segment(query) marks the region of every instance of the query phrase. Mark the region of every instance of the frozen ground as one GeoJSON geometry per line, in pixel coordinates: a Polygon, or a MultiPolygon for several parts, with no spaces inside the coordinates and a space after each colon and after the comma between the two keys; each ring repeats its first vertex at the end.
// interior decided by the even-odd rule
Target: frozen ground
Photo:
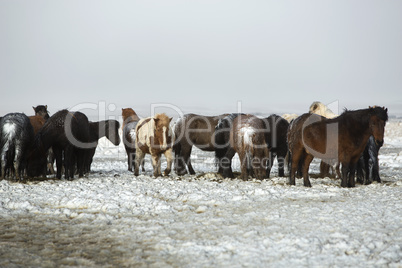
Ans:
{"type": "MultiPolygon", "coordinates": [[[[199,172],[196,176],[153,178],[148,158],[145,175],[135,177],[126,170],[126,157],[123,147],[111,147],[103,140],[97,151],[92,173],[86,178],[70,181],[50,179],[46,181],[31,181],[26,184],[0,180],[0,267],[38,266],[47,267],[73,266],[96,267],[287,267],[309,266],[314,267],[402,267],[402,152],[402,126],[400,122],[393,121],[387,124],[385,144],[381,151],[380,160],[383,183],[347,189],[340,188],[340,182],[329,178],[312,178],[312,188],[304,188],[299,178],[296,186],[286,186],[287,178],[276,178],[276,168],[269,180],[260,181],[222,180],[214,174],[213,154],[194,150],[193,154],[195,170],[199,172]]],[[[317,160],[310,172],[317,173],[317,160]]]]}

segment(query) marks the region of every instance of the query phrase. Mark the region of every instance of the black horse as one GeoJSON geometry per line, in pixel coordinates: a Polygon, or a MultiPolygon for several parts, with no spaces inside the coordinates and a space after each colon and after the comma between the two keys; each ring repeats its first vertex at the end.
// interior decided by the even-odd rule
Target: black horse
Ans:
{"type": "Polygon", "coordinates": [[[1,118],[0,123],[0,151],[1,173],[1,178],[4,179],[6,175],[14,172],[16,179],[20,180],[27,163],[27,156],[34,138],[34,131],[29,119],[24,113],[10,113],[1,118]]]}
{"type": "Polygon", "coordinates": [[[120,137],[118,131],[119,131],[120,123],[116,120],[104,120],[106,121],[93,122],[89,122],[89,136],[90,148],[88,149],[87,156],[85,164],[85,172],[89,172],[96,149],[98,144],[98,140],[103,137],[105,137],[109,140],[117,147],[120,143],[120,137]]]}
{"type": "Polygon", "coordinates": [[[231,166],[232,162],[232,159],[236,153],[235,149],[230,145],[230,134],[232,127],[234,121],[237,117],[246,114],[238,113],[232,113],[219,120],[215,128],[214,140],[215,142],[215,157],[216,165],[218,165],[218,173],[222,175],[223,177],[228,178],[234,178],[234,174],[233,174],[231,166]]]}
{"type": "Polygon", "coordinates": [[[285,159],[288,151],[287,138],[287,132],[289,125],[288,121],[281,117],[274,114],[264,119],[266,130],[265,135],[266,143],[269,149],[269,161],[267,167],[267,176],[269,179],[271,169],[274,161],[275,157],[277,157],[278,165],[278,172],[280,177],[284,177],[284,173],[285,159]]]}
{"type": "Polygon", "coordinates": [[[83,177],[84,171],[85,155],[86,157],[89,147],[89,122],[87,116],[80,112],[70,112],[67,110],[61,110],[56,113],[47,120],[45,124],[35,137],[34,149],[30,157],[31,160],[28,164],[28,175],[33,176],[46,175],[46,153],[49,148],[52,147],[56,160],[57,174],[57,178],[61,179],[61,174],[63,163],[64,161],[65,174],[65,178],[69,179],[74,177],[74,172],[75,166],[77,166],[79,177],[83,177]]]}
{"type": "Polygon", "coordinates": [[[378,156],[379,150],[381,146],[375,142],[375,138],[371,135],[366,146],[363,153],[358,161],[356,170],[357,172],[357,182],[364,184],[370,184],[374,181],[381,182],[379,171],[379,165],[378,156]]]}

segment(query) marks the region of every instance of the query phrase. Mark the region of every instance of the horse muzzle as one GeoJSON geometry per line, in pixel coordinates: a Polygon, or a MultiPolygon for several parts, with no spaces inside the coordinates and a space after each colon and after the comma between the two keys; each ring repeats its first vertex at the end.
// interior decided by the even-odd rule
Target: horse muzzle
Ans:
{"type": "Polygon", "coordinates": [[[378,147],[382,147],[382,146],[384,142],[384,140],[375,140],[375,142],[378,147]]]}

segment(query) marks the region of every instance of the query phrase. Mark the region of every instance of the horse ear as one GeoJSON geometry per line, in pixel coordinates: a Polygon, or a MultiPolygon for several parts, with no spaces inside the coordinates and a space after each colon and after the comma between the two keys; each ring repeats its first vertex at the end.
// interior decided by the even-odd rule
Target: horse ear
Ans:
{"type": "Polygon", "coordinates": [[[35,112],[35,107],[33,105],[32,107],[35,112]]]}
{"type": "Polygon", "coordinates": [[[169,119],[169,123],[172,121],[173,117],[170,117],[169,119]]]}
{"type": "Polygon", "coordinates": [[[46,104],[45,107],[46,111],[48,107],[46,104]]]}

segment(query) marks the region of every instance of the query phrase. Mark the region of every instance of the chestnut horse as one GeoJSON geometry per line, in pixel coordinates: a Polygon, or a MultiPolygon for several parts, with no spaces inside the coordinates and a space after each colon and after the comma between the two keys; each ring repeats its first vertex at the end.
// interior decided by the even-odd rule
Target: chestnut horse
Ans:
{"type": "Polygon", "coordinates": [[[173,147],[175,158],[174,168],[177,175],[182,175],[187,174],[186,165],[190,174],[194,175],[195,173],[191,163],[190,157],[193,145],[204,151],[209,151],[211,152],[215,150],[215,145],[214,138],[215,128],[219,120],[227,115],[211,116],[207,116],[192,114],[185,114],[183,117],[177,120],[174,130],[176,140],[173,147]]]}
{"type": "Polygon", "coordinates": [[[240,178],[244,180],[248,180],[249,176],[254,177],[261,180],[267,178],[267,173],[266,169],[269,156],[269,151],[265,136],[265,122],[253,115],[243,115],[235,118],[233,122],[233,126],[230,133],[230,143],[232,148],[238,153],[241,164],[241,174],[240,178]]]}
{"type": "Polygon", "coordinates": [[[304,179],[304,186],[311,187],[308,172],[309,166],[314,157],[320,158],[332,164],[338,163],[342,164],[341,187],[355,187],[355,179],[354,179],[356,164],[365,147],[370,136],[374,136],[376,143],[380,145],[383,143],[385,123],[388,119],[387,109],[376,107],[372,108],[353,111],[346,111],[339,116],[333,119],[327,119],[321,116],[309,113],[301,115],[291,123],[288,133],[288,139],[289,149],[291,156],[291,166],[289,183],[295,186],[295,175],[300,159],[302,159],[302,167],[301,171],[304,179]]]}
{"type": "Polygon", "coordinates": [[[165,155],[167,162],[167,167],[162,175],[166,176],[170,173],[173,160],[172,148],[174,140],[174,135],[170,126],[171,118],[164,114],[156,114],[156,116],[143,119],[139,121],[136,127],[136,136],[135,145],[136,149],[135,168],[135,176],[139,176],[139,167],[143,160],[146,154],[150,154],[152,158],[152,163],[155,177],[161,176],[161,165],[160,158],[161,154],[165,155]]]}

